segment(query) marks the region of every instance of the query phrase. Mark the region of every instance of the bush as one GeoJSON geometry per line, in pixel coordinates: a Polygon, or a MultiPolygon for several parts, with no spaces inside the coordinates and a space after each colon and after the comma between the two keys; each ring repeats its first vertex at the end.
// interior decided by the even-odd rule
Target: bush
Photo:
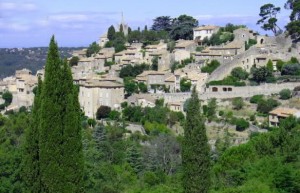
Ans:
{"type": "Polygon", "coordinates": [[[120,112],[114,110],[109,113],[109,118],[112,120],[119,120],[120,116],[120,112]]]}
{"type": "Polygon", "coordinates": [[[231,72],[231,75],[239,80],[245,80],[247,79],[249,75],[245,70],[240,67],[238,67],[234,68],[231,72]]]}
{"type": "Polygon", "coordinates": [[[260,113],[267,114],[276,107],[280,105],[280,103],[276,100],[272,99],[264,100],[263,99],[259,101],[257,107],[257,111],[260,113]]]}
{"type": "Polygon", "coordinates": [[[250,98],[250,103],[258,104],[259,101],[264,99],[264,95],[255,95],[250,98]]]}
{"type": "Polygon", "coordinates": [[[209,73],[210,74],[215,70],[221,65],[219,61],[217,60],[213,60],[205,66],[201,68],[201,71],[205,73],[209,73]]]}
{"type": "Polygon", "coordinates": [[[224,115],[224,111],[219,111],[219,116],[223,116],[224,115]]]}
{"type": "Polygon", "coordinates": [[[187,78],[182,78],[180,81],[180,88],[181,92],[189,92],[191,88],[191,84],[192,85],[190,80],[185,79],[187,78]]]}
{"type": "Polygon", "coordinates": [[[300,75],[300,64],[287,64],[283,66],[281,73],[281,75],[300,75]]]}
{"type": "Polygon", "coordinates": [[[5,101],[6,106],[9,106],[11,104],[13,97],[12,93],[11,93],[8,91],[6,91],[6,92],[2,94],[2,97],[5,101]]]}
{"type": "Polygon", "coordinates": [[[111,111],[111,108],[107,106],[100,106],[97,111],[96,114],[97,121],[98,120],[105,118],[108,118],[111,111]]]}
{"type": "Polygon", "coordinates": [[[289,99],[290,97],[291,99],[292,94],[290,90],[288,89],[284,89],[280,91],[279,96],[280,94],[280,99],[285,100],[289,99]]]}
{"type": "Polygon", "coordinates": [[[249,128],[249,121],[248,123],[245,119],[241,118],[240,119],[236,119],[235,123],[236,127],[236,130],[239,131],[244,131],[245,129],[249,128]]]}
{"type": "Polygon", "coordinates": [[[234,109],[239,110],[243,108],[244,104],[244,102],[242,98],[240,97],[236,97],[238,98],[234,98],[232,101],[232,104],[234,109]]]}
{"type": "Polygon", "coordinates": [[[246,86],[246,83],[241,81],[238,81],[238,79],[232,76],[228,76],[222,80],[212,81],[207,84],[210,85],[222,85],[237,86],[246,86]]]}
{"type": "Polygon", "coordinates": [[[151,187],[156,185],[160,183],[160,181],[159,176],[158,178],[154,172],[152,172],[148,171],[144,173],[144,182],[150,186],[151,186],[151,187]]]}
{"type": "Polygon", "coordinates": [[[72,68],[72,66],[77,66],[79,61],[79,57],[75,56],[74,57],[73,56],[69,62],[69,64],[72,68]]]}

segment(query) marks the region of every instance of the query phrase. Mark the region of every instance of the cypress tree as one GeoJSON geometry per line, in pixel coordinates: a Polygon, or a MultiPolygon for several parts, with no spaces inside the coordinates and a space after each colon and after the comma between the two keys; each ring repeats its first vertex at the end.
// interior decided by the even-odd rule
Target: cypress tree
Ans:
{"type": "Polygon", "coordinates": [[[197,93],[194,86],[190,101],[188,104],[186,121],[184,129],[184,137],[182,151],[183,177],[183,185],[185,193],[206,193],[209,191],[210,183],[210,149],[208,144],[208,140],[206,135],[206,131],[204,123],[204,119],[200,112],[200,102],[197,93]]]}
{"type": "Polygon", "coordinates": [[[114,40],[116,31],[113,25],[112,25],[108,28],[107,37],[110,41],[113,41],[114,40]]]}
{"type": "Polygon", "coordinates": [[[45,77],[41,94],[40,125],[40,142],[39,144],[40,150],[39,154],[40,158],[40,168],[42,192],[58,192],[62,193],[77,192],[82,192],[83,161],[82,144],[81,140],[80,119],[78,97],[78,91],[73,85],[71,72],[66,62],[62,61],[59,56],[58,47],[53,36],[50,42],[46,65],[45,68],[45,77]]]}
{"type": "Polygon", "coordinates": [[[23,177],[22,175],[25,185],[25,192],[36,193],[37,193],[41,192],[40,179],[39,155],[39,117],[41,97],[40,98],[42,87],[42,82],[40,76],[38,80],[38,85],[34,100],[34,102],[32,112],[30,128],[29,127],[25,135],[25,145],[23,163],[23,177]]]}

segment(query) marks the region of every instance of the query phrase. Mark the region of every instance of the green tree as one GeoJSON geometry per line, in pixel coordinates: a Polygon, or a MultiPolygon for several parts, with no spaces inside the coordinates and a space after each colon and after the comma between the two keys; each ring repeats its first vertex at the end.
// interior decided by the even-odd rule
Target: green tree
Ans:
{"type": "Polygon", "coordinates": [[[72,68],[72,66],[77,66],[79,61],[79,57],[75,56],[73,56],[69,62],[69,64],[72,68]]]}
{"type": "Polygon", "coordinates": [[[285,64],[286,63],[281,60],[278,60],[276,63],[276,67],[279,72],[281,72],[282,69],[285,64]]]}
{"type": "Polygon", "coordinates": [[[186,121],[184,128],[184,137],[182,147],[182,155],[183,177],[183,187],[185,193],[207,193],[209,190],[211,182],[210,181],[210,149],[208,144],[208,140],[206,135],[206,131],[204,123],[204,119],[200,111],[200,103],[197,92],[194,87],[191,99],[188,105],[186,121]]]}
{"type": "Polygon", "coordinates": [[[83,157],[81,137],[80,110],[78,99],[78,88],[73,85],[72,76],[70,68],[64,60],[64,62],[60,59],[57,44],[53,36],[51,39],[45,69],[45,77],[41,93],[41,105],[39,113],[39,131],[40,129],[39,150],[41,184],[41,192],[82,192],[83,184],[83,157]]]}
{"type": "Polygon", "coordinates": [[[158,69],[158,57],[154,57],[153,56],[152,61],[151,69],[157,71],[158,69]]]}
{"type": "Polygon", "coordinates": [[[215,116],[216,115],[217,103],[217,102],[216,98],[213,98],[208,101],[206,116],[207,114],[207,117],[211,118],[215,116]]]}
{"type": "Polygon", "coordinates": [[[249,75],[245,70],[240,67],[238,67],[234,68],[231,72],[231,75],[236,78],[240,80],[245,80],[247,79],[249,75]]]}
{"type": "Polygon", "coordinates": [[[97,120],[100,120],[104,118],[108,118],[111,112],[111,108],[107,106],[102,106],[104,105],[100,106],[97,110],[96,115],[97,120]]]}
{"type": "Polygon", "coordinates": [[[198,20],[192,17],[192,16],[185,15],[181,15],[177,18],[173,19],[171,31],[170,29],[170,36],[173,40],[184,39],[189,40],[193,39],[193,28],[197,27],[198,25],[198,20]]]}
{"type": "Polygon", "coordinates": [[[249,127],[249,122],[242,118],[239,118],[241,119],[237,119],[235,122],[237,132],[238,131],[243,131],[249,127]]]}
{"type": "Polygon", "coordinates": [[[190,80],[185,79],[187,78],[182,78],[180,81],[180,88],[181,92],[189,92],[191,88],[192,85],[190,80]]]}
{"type": "Polygon", "coordinates": [[[7,106],[8,106],[12,103],[13,97],[12,93],[8,91],[7,91],[3,93],[2,96],[2,97],[5,102],[4,104],[7,106]]]}
{"type": "Polygon", "coordinates": [[[113,41],[115,37],[115,33],[116,33],[115,29],[113,25],[112,25],[108,28],[107,37],[110,41],[113,41]]]}
{"type": "Polygon", "coordinates": [[[276,107],[279,106],[280,103],[276,100],[269,98],[271,99],[266,100],[262,99],[263,100],[259,100],[257,107],[257,111],[261,113],[266,114],[268,113],[276,107]]]}
{"type": "Polygon", "coordinates": [[[153,24],[151,28],[151,29],[155,31],[163,31],[161,30],[167,31],[167,32],[171,30],[172,24],[172,18],[169,16],[159,16],[161,17],[157,17],[153,20],[153,24]]]}
{"type": "Polygon", "coordinates": [[[292,93],[290,89],[284,89],[279,92],[280,98],[280,99],[285,100],[289,99],[290,97],[291,99],[292,93]]]}
{"type": "Polygon", "coordinates": [[[267,67],[263,66],[259,68],[253,68],[252,72],[253,74],[253,80],[257,82],[257,83],[264,82],[265,82],[269,79],[267,78],[271,78],[273,77],[272,73],[267,67]]]}
{"type": "Polygon", "coordinates": [[[282,31],[278,25],[277,24],[277,15],[280,11],[281,8],[279,7],[275,7],[275,5],[269,3],[262,6],[261,6],[259,15],[261,18],[262,19],[258,20],[257,25],[262,25],[261,28],[267,31],[270,30],[276,35],[280,33],[282,31]]]}
{"type": "Polygon", "coordinates": [[[272,72],[273,72],[274,68],[273,66],[273,62],[270,60],[268,60],[268,62],[266,66],[269,71],[272,72]]]}
{"type": "Polygon", "coordinates": [[[22,170],[22,178],[25,184],[25,188],[26,192],[39,193],[41,192],[41,182],[40,167],[39,144],[40,138],[39,140],[40,129],[39,131],[40,118],[39,114],[41,110],[41,101],[42,83],[41,79],[39,76],[37,90],[34,100],[34,102],[31,117],[32,115],[31,121],[32,119],[30,126],[27,130],[25,134],[25,141],[24,154],[22,166],[23,166],[22,170]]]}
{"type": "Polygon", "coordinates": [[[91,57],[93,54],[97,54],[100,50],[101,49],[99,45],[100,44],[98,44],[95,42],[92,43],[92,45],[91,43],[87,49],[86,54],[87,57],[91,57]]]}
{"type": "Polygon", "coordinates": [[[293,39],[298,40],[299,40],[300,36],[300,27],[299,29],[300,23],[300,1],[298,0],[287,0],[287,3],[285,4],[285,8],[288,9],[292,10],[290,17],[290,21],[287,25],[286,28],[289,33],[292,37],[293,39]]]}

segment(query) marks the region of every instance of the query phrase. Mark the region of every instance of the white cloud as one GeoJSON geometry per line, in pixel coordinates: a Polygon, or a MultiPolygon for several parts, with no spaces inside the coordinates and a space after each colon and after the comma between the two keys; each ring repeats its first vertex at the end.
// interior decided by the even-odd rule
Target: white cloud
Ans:
{"type": "Polygon", "coordinates": [[[0,22],[0,29],[2,30],[13,31],[20,32],[24,32],[30,30],[30,26],[28,25],[16,23],[8,22],[0,22]]]}
{"type": "Polygon", "coordinates": [[[37,10],[37,6],[35,4],[31,3],[20,3],[4,2],[0,2],[0,10],[3,11],[33,11],[37,10]]]}

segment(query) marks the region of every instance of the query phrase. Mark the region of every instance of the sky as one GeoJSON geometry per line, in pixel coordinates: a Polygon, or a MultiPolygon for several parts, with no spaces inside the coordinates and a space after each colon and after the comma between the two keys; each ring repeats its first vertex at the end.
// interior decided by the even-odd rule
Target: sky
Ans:
{"type": "MultiPolygon", "coordinates": [[[[166,16],[177,17],[183,14],[189,15],[199,20],[199,25],[204,25],[208,24],[215,25],[224,25],[228,23],[247,25],[250,28],[265,34],[256,23],[259,18],[259,10],[262,5],[270,2],[270,0],[165,0],[79,0],[0,0],[0,48],[27,47],[33,47],[48,46],[51,36],[54,34],[59,46],[62,47],[72,47],[87,46],[91,43],[98,40],[101,35],[105,33],[110,25],[117,25],[121,20],[122,11],[125,20],[133,30],[139,26],[143,29],[145,25],[151,26],[153,19],[159,16],[166,16]]],[[[290,11],[284,9],[283,7],[286,0],[272,0],[271,3],[282,8],[280,15],[278,17],[280,26],[284,27],[289,20],[288,18],[290,11]]]]}

